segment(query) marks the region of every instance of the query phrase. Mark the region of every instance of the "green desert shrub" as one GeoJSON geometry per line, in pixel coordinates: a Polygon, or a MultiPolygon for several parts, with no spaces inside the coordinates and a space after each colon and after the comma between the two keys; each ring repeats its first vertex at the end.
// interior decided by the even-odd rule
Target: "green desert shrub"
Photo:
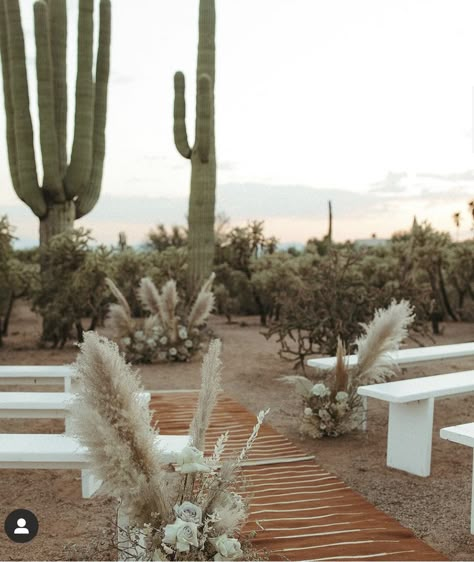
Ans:
{"type": "Polygon", "coordinates": [[[90,316],[92,328],[104,314],[107,295],[105,281],[111,264],[110,257],[112,251],[102,246],[92,249],[90,243],[92,239],[88,230],[76,229],[54,236],[40,252],[40,260],[44,268],[38,288],[33,297],[33,307],[44,317],[43,340],[62,347],[68,339],[73,336],[73,327],[76,331],[76,337],[81,341],[84,329],[83,319],[90,316]]]}
{"type": "Polygon", "coordinates": [[[304,369],[305,356],[317,354],[332,355],[336,352],[338,337],[346,341],[353,341],[361,332],[361,322],[368,322],[379,301],[380,290],[372,286],[363,275],[360,266],[364,253],[348,248],[342,250],[332,250],[326,257],[309,254],[296,258],[294,263],[289,262],[288,267],[294,268],[285,290],[281,291],[276,298],[276,303],[279,307],[279,317],[270,326],[264,335],[268,338],[276,337],[280,347],[279,353],[282,358],[290,360],[304,369]]]}

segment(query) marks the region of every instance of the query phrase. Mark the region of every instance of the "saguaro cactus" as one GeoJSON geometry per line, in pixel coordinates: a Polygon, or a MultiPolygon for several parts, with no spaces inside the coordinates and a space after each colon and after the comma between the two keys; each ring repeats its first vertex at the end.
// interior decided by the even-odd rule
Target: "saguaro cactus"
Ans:
{"type": "Polygon", "coordinates": [[[177,72],[174,78],[175,97],[174,106],[174,138],[177,149],[182,156],[191,160],[191,184],[188,217],[188,250],[189,254],[188,275],[188,288],[191,294],[212,271],[215,245],[214,240],[216,169],[214,119],[215,46],[215,0],[200,0],[199,15],[199,35],[197,69],[196,119],[194,147],[189,146],[185,120],[185,81],[183,73],[177,72]]]}
{"type": "Polygon", "coordinates": [[[2,62],[9,162],[13,186],[20,199],[27,204],[40,220],[40,244],[46,243],[52,236],[72,227],[74,221],[91,211],[99,198],[105,152],[105,133],[111,26],[111,0],[100,0],[100,25],[95,80],[92,75],[93,63],[93,18],[94,0],[80,0],[79,7],[75,126],[71,157],[68,165],[66,147],[67,101],[66,61],[67,25],[66,0],[39,0],[34,3],[34,10],[40,139],[43,167],[43,183],[39,186],[33,140],[33,130],[29,107],[29,96],[26,69],[24,40],[18,0],[0,0],[0,51],[2,62]]]}

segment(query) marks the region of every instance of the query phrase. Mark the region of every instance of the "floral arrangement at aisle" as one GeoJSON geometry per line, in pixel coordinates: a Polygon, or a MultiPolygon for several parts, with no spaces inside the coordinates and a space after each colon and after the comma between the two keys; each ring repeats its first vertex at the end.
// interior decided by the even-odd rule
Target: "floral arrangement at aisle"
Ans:
{"type": "Polygon", "coordinates": [[[187,361],[202,347],[203,329],[214,306],[215,300],[212,290],[214,273],[202,286],[186,319],[180,317],[177,313],[179,298],[174,280],[170,280],[165,284],[160,292],[149,277],[142,278],[138,291],[138,297],[143,307],[150,315],[144,319],[133,319],[130,307],[122,293],[110,278],[105,281],[118,302],[110,305],[108,319],[120,348],[133,363],[149,363],[157,361],[187,361]]]}
{"type": "Polygon", "coordinates": [[[129,527],[124,531],[131,544],[120,552],[121,560],[238,560],[255,558],[247,539],[240,534],[247,517],[247,502],[238,491],[241,480],[240,469],[257,436],[267,411],[260,412],[252,433],[238,456],[229,460],[222,457],[229,436],[228,431],[218,438],[211,456],[204,457],[205,436],[220,388],[221,372],[221,341],[212,339],[208,352],[204,357],[201,370],[202,382],[195,414],[190,427],[191,442],[179,456],[176,467],[163,461],[163,454],[154,444],[158,430],[152,427],[152,414],[136,397],[143,390],[136,374],[120,353],[116,344],[92,332],[87,332],[80,347],[80,353],[74,366],[79,388],[78,397],[73,406],[74,429],[82,444],[90,450],[91,468],[97,478],[103,481],[101,490],[120,499],[122,512],[128,517],[129,527]]]}
{"type": "Polygon", "coordinates": [[[317,371],[316,380],[311,380],[307,377],[295,375],[282,377],[285,382],[295,385],[297,392],[302,396],[304,409],[300,428],[300,432],[313,438],[321,438],[325,436],[335,437],[353,430],[361,426],[365,415],[361,398],[357,393],[357,388],[362,385],[384,382],[399,372],[398,366],[387,353],[398,349],[401,342],[408,334],[408,328],[414,319],[413,309],[407,301],[403,300],[397,304],[394,300],[387,309],[378,309],[369,325],[363,325],[364,332],[355,342],[357,349],[357,363],[355,367],[349,368],[345,361],[346,350],[344,344],[338,339],[335,368],[329,372],[317,371]]]}

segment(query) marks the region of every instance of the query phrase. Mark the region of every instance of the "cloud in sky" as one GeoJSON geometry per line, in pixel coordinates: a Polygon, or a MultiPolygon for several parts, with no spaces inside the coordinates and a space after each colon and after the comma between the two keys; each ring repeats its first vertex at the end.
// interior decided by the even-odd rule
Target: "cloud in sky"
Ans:
{"type": "MultiPolygon", "coordinates": [[[[426,190],[420,194],[412,193],[401,199],[398,193],[361,193],[331,189],[316,189],[306,186],[251,184],[234,184],[223,184],[218,188],[217,212],[222,212],[229,216],[233,225],[244,224],[250,220],[264,220],[267,234],[275,235],[283,242],[304,242],[309,238],[315,236],[321,237],[326,233],[328,221],[328,200],[332,202],[334,218],[334,235],[336,240],[367,238],[374,232],[380,237],[389,237],[394,231],[408,229],[415,214],[419,220],[430,220],[436,228],[453,231],[452,214],[467,206],[469,190],[446,187],[443,192],[426,190]]],[[[114,196],[105,194],[91,213],[75,224],[92,229],[96,241],[104,243],[116,243],[119,230],[125,230],[131,243],[142,243],[148,231],[158,223],[163,223],[167,226],[186,223],[187,201],[186,197],[150,197],[114,196]]],[[[2,209],[17,228],[16,234],[21,240],[21,246],[36,244],[38,221],[24,204],[15,203],[2,209]]]]}
{"type": "MultiPolygon", "coordinates": [[[[390,232],[409,222],[415,212],[442,223],[454,205],[460,206],[465,193],[445,191],[446,181],[471,182],[474,178],[474,159],[472,147],[472,70],[474,3],[470,0],[383,0],[335,0],[329,3],[312,0],[243,0],[217,3],[216,126],[219,190],[217,195],[218,207],[237,221],[261,215],[283,240],[326,232],[327,199],[333,200],[338,237],[366,237],[372,232],[390,232]]],[[[128,225],[137,239],[156,222],[183,223],[186,214],[190,164],[177,153],[173,141],[173,73],[181,69],[186,75],[187,125],[191,143],[194,135],[195,89],[198,0],[137,0],[113,3],[112,53],[107,126],[107,145],[102,196],[96,209],[82,221],[110,239],[121,224],[128,225]]],[[[23,237],[36,239],[36,220],[14,195],[8,173],[4,111],[0,109],[0,214],[7,210],[17,217],[23,237]]],[[[40,161],[36,92],[33,0],[20,0],[26,43],[31,106],[35,128],[37,157],[40,161]]],[[[68,0],[68,23],[69,145],[72,141],[74,113],[77,0],[68,0]]],[[[0,87],[0,108],[4,104],[0,87]]]]}

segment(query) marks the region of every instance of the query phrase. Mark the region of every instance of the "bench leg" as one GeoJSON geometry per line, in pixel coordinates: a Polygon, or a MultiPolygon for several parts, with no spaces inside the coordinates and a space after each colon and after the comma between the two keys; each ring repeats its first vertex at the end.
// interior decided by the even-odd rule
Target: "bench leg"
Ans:
{"type": "Polygon", "coordinates": [[[367,396],[362,396],[362,402],[363,418],[361,428],[362,431],[367,431],[367,423],[368,411],[367,396]]]}
{"type": "Polygon", "coordinates": [[[100,487],[103,481],[98,480],[89,469],[83,469],[81,472],[82,496],[84,498],[90,498],[100,487]]]}
{"type": "Polygon", "coordinates": [[[433,398],[404,403],[389,403],[389,416],[387,450],[387,466],[399,469],[420,476],[426,477],[430,474],[432,439],[434,403],[433,398]]]}

